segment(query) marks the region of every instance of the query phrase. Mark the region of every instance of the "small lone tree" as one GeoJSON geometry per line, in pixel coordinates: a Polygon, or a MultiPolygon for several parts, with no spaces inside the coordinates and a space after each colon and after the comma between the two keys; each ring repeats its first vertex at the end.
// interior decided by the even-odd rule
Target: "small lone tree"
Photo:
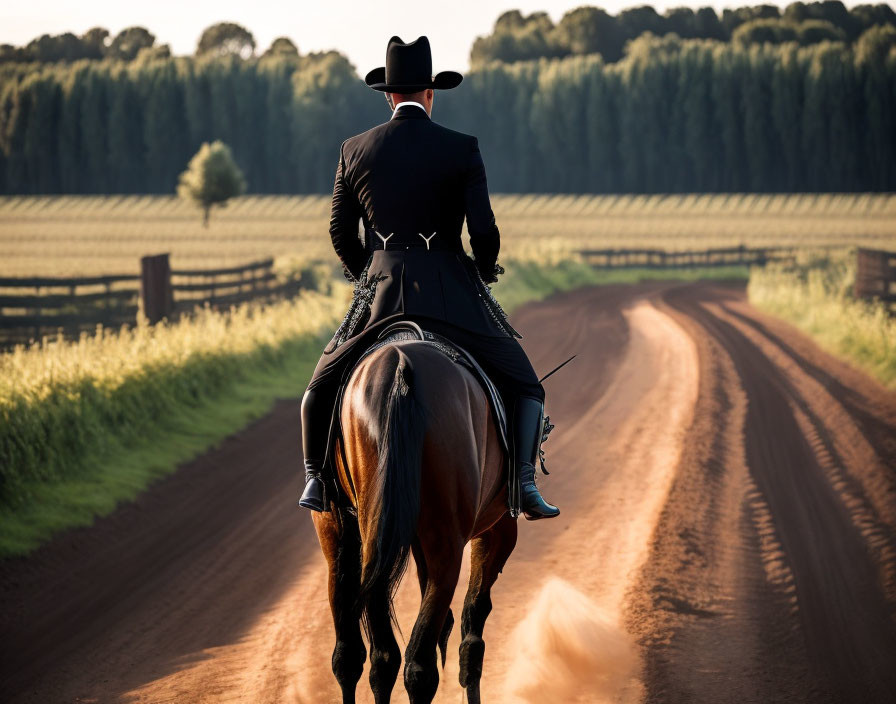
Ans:
{"type": "Polygon", "coordinates": [[[230,148],[219,140],[210,143],[203,143],[198,151],[190,161],[186,170],[180,174],[177,192],[180,197],[194,202],[203,209],[203,226],[208,227],[211,205],[218,204],[224,207],[229,199],[245,192],[246,182],[241,171],[233,159],[230,148]]]}

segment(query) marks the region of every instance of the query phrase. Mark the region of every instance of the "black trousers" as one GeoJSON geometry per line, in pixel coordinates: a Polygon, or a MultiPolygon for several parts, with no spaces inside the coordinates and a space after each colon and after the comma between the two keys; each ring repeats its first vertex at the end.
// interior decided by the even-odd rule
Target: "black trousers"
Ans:
{"type": "MultiPolygon", "coordinates": [[[[516,338],[481,335],[436,319],[426,318],[412,318],[425,330],[444,336],[467,350],[483,368],[498,389],[508,408],[514,407],[516,397],[529,397],[544,402],[544,390],[529,360],[516,338]]],[[[313,373],[302,402],[303,449],[306,460],[323,462],[330,417],[340,383],[345,372],[355,362],[376,335],[375,334],[348,341],[334,353],[322,355],[313,373]]]]}

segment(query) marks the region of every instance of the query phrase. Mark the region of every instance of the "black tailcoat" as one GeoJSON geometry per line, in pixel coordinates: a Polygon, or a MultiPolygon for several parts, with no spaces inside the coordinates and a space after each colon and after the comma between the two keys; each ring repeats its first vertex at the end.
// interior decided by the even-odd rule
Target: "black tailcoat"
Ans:
{"type": "Polygon", "coordinates": [[[389,121],[344,141],[341,147],[333,192],[330,232],[334,248],[349,273],[358,281],[352,308],[325,352],[332,353],[348,339],[383,321],[400,318],[433,318],[484,336],[517,336],[482,280],[493,281],[500,244],[499,233],[489,199],[485,170],[476,137],[451,130],[432,121],[424,109],[415,105],[402,105],[389,121]],[[461,237],[465,217],[475,261],[464,253],[461,237]],[[363,243],[359,233],[359,219],[363,224],[363,243]]]}

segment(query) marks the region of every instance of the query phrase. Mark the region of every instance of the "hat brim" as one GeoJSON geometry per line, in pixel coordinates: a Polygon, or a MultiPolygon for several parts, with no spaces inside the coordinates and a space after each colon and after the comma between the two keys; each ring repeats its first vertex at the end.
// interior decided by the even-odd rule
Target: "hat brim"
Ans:
{"type": "Polygon", "coordinates": [[[437,73],[430,83],[408,84],[389,84],[385,82],[386,67],[379,67],[370,71],[365,78],[365,83],[371,88],[378,91],[401,93],[411,93],[431,88],[444,90],[455,88],[463,79],[462,74],[452,71],[444,71],[437,73]]]}

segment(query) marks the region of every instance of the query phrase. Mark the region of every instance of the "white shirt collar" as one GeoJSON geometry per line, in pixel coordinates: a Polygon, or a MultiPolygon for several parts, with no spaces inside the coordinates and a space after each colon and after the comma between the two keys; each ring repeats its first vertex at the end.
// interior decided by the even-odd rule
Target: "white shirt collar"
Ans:
{"type": "Polygon", "coordinates": [[[421,103],[414,101],[403,101],[398,103],[393,111],[392,117],[394,117],[397,111],[401,106],[408,105],[415,105],[426,111],[425,107],[421,103]]]}

